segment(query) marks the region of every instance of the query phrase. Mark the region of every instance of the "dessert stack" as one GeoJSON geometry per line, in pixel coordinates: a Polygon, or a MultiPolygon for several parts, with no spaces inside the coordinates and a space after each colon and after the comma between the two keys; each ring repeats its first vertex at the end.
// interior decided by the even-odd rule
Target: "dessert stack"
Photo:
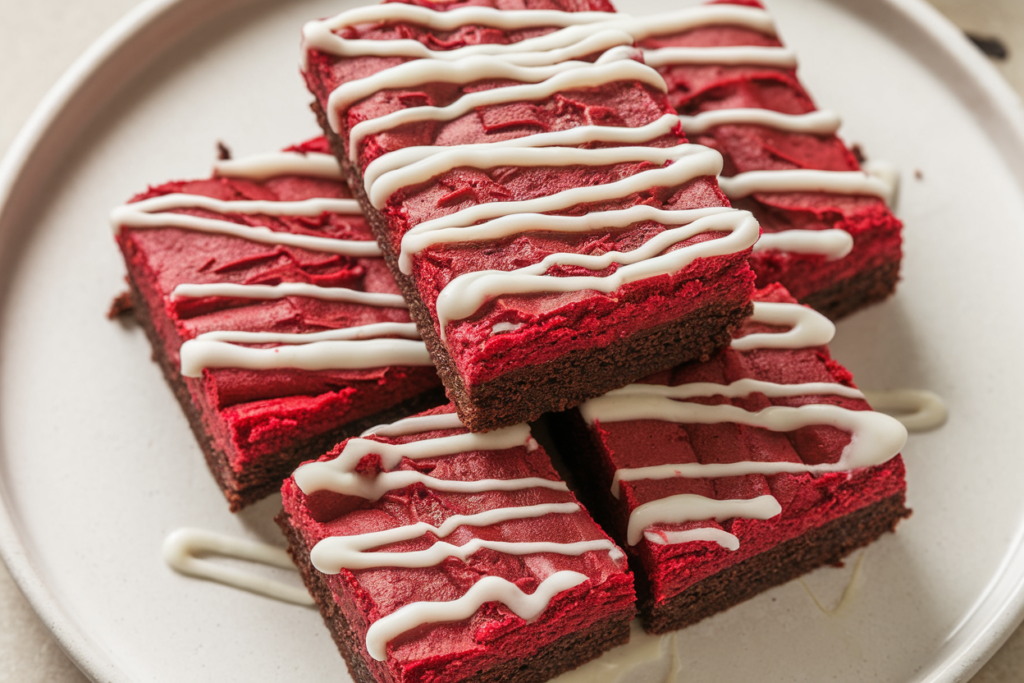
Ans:
{"type": "Polygon", "coordinates": [[[885,178],[867,174],[838,137],[836,115],[818,110],[795,76],[795,58],[778,40],[772,19],[757,2],[718,3],[646,17],[620,16],[606,0],[500,0],[493,2],[390,3],[351,10],[304,26],[302,70],[325,136],[274,155],[220,162],[209,179],[153,187],[113,213],[138,315],[233,511],[283,486],[279,526],[355,681],[544,681],[627,641],[634,612],[654,634],[686,626],[869,543],[906,516],[902,424],[870,409],[848,372],[828,354],[834,319],[890,295],[898,278],[901,227],[886,205],[894,193],[885,178]],[[578,488],[571,490],[526,424],[543,416],[578,488]]]}

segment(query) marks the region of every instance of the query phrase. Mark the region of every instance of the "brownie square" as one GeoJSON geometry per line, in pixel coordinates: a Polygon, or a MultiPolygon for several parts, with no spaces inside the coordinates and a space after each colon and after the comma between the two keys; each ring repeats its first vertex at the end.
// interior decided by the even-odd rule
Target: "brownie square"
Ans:
{"type": "Polygon", "coordinates": [[[340,440],[373,425],[443,403],[440,381],[366,225],[321,137],[285,152],[219,163],[212,178],[172,182],[152,187],[115,211],[112,218],[126,263],[135,313],[151,342],[156,359],[179,401],[233,511],[272,493],[300,462],[318,456],[340,440]]]}
{"type": "Polygon", "coordinates": [[[830,357],[827,344],[835,329],[824,316],[798,303],[778,284],[755,293],[755,314],[743,326],[732,345],[706,362],[680,366],[586,403],[558,417],[561,452],[570,457],[589,508],[627,551],[637,577],[638,605],[647,630],[658,633],[687,626],[819,566],[839,563],[843,556],[892,529],[906,515],[904,466],[900,454],[907,432],[896,419],[872,411],[846,370],[830,357]]]}
{"type": "Polygon", "coordinates": [[[463,422],[477,432],[513,424],[564,408],[682,361],[705,358],[728,341],[730,332],[748,312],[753,275],[746,261],[758,232],[749,214],[731,210],[715,179],[722,166],[717,152],[685,142],[657,71],[643,65],[607,2],[560,1],[481,5],[464,2],[431,3],[430,8],[397,3],[362,8],[305,26],[304,75],[325,134],[365,212],[463,422]]]}
{"type": "Polygon", "coordinates": [[[477,435],[464,429],[451,405],[375,429],[366,436],[345,441],[317,461],[302,465],[282,488],[284,508],[277,521],[289,540],[289,549],[354,679],[359,682],[545,681],[627,641],[636,598],[624,554],[592,520],[560,478],[525,424],[477,435]]]}

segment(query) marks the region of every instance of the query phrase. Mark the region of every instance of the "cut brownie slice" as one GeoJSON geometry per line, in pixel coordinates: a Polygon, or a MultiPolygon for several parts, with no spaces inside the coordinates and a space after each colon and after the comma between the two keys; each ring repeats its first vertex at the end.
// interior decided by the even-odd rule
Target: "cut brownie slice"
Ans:
{"type": "Polygon", "coordinates": [[[895,289],[901,258],[901,224],[885,204],[893,198],[898,177],[881,163],[869,168],[874,175],[862,172],[857,158],[835,134],[841,122],[834,112],[818,110],[795,74],[796,56],[779,42],[772,20],[758,2],[738,0],[684,9],[661,21],[638,20],[634,35],[643,48],[647,63],[658,68],[668,85],[670,101],[682,116],[683,129],[693,141],[718,149],[726,160],[720,186],[737,207],[751,210],[765,231],[751,259],[759,288],[776,281],[785,285],[796,298],[835,319],[889,296],[895,289]],[[683,17],[690,17],[683,31],[677,30],[683,17]]]}
{"type": "Polygon", "coordinates": [[[658,72],[639,62],[630,38],[602,0],[555,0],[508,11],[461,1],[434,3],[428,8],[398,2],[357,9],[305,26],[305,76],[326,133],[371,224],[463,422],[476,432],[531,419],[546,411],[562,409],[679,362],[705,357],[728,342],[729,333],[748,312],[753,276],[746,261],[759,229],[748,213],[732,210],[715,182],[722,160],[714,150],[686,143],[658,72]]]}
{"type": "Polygon", "coordinates": [[[341,179],[336,162],[320,138],[283,153],[219,163],[212,179],[166,183],[148,190],[114,212],[112,218],[125,259],[137,316],[150,338],[155,356],[181,404],[211,468],[233,511],[273,492],[300,462],[318,456],[340,440],[383,420],[404,416],[444,402],[438,376],[365,222],[341,179]]]}
{"type": "Polygon", "coordinates": [[[589,509],[605,513],[601,520],[632,557],[646,630],[657,633],[686,626],[819,566],[832,563],[891,529],[906,514],[904,468],[900,454],[907,432],[896,419],[872,411],[844,368],[831,359],[826,346],[835,329],[824,316],[798,303],[778,284],[755,293],[755,311],[730,347],[705,363],[684,365],[590,401],[562,416],[562,443],[591,499],[589,509]]]}
{"type": "Polygon", "coordinates": [[[451,405],[371,430],[368,436],[348,440],[317,461],[301,466],[282,488],[284,508],[277,521],[289,540],[289,549],[356,682],[475,681],[527,683],[546,680],[627,641],[636,598],[624,555],[575,500],[524,423],[483,434],[467,433],[451,405]]]}

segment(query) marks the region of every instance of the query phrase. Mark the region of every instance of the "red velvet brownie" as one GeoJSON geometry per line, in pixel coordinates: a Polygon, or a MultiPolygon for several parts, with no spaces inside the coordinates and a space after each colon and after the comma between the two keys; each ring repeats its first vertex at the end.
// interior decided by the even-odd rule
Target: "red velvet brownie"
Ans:
{"type": "Polygon", "coordinates": [[[834,112],[818,110],[796,75],[796,56],[779,41],[771,18],[756,1],[735,0],[681,10],[655,22],[641,19],[633,33],[643,48],[647,63],[658,68],[669,87],[670,102],[682,116],[683,129],[693,141],[721,151],[725,161],[721,187],[736,207],[749,210],[758,218],[764,233],[751,259],[759,288],[776,281],[785,285],[796,298],[835,319],[890,296],[896,285],[901,257],[901,225],[886,205],[895,193],[896,175],[881,164],[869,169],[874,175],[863,173],[856,157],[835,134],[841,122],[834,112]]]}
{"type": "Polygon", "coordinates": [[[150,338],[155,356],[181,404],[211,468],[233,511],[277,490],[298,463],[321,454],[338,441],[383,420],[394,419],[444,402],[439,380],[363,217],[341,179],[336,162],[319,138],[282,153],[219,163],[213,178],[172,182],[148,189],[111,216],[126,263],[137,316],[150,338]]]}
{"type": "Polygon", "coordinates": [[[728,342],[730,332],[748,312],[753,276],[746,261],[759,230],[748,213],[731,210],[716,183],[722,160],[715,151],[686,143],[658,72],[644,65],[604,0],[498,0],[481,3],[460,0],[423,6],[395,3],[357,9],[306,26],[304,74],[329,141],[362,205],[462,420],[473,431],[492,429],[562,409],[676,363],[705,357],[728,342]]]}
{"type": "Polygon", "coordinates": [[[282,488],[284,509],[277,520],[289,540],[289,548],[355,681],[401,683],[475,681],[528,683],[547,680],[627,641],[636,599],[624,555],[575,500],[525,423],[481,434],[466,431],[451,406],[444,406],[345,441],[317,461],[302,465],[282,488]]]}
{"type": "Polygon", "coordinates": [[[627,550],[638,579],[639,607],[647,630],[657,633],[686,626],[819,566],[837,563],[849,552],[874,540],[906,516],[904,468],[900,454],[907,432],[896,419],[872,411],[852,381],[851,374],[830,357],[827,345],[835,329],[824,316],[798,303],[778,284],[756,292],[754,315],[743,326],[732,345],[706,362],[680,366],[590,401],[561,416],[564,450],[576,460],[591,510],[604,512],[600,521],[627,550]]]}

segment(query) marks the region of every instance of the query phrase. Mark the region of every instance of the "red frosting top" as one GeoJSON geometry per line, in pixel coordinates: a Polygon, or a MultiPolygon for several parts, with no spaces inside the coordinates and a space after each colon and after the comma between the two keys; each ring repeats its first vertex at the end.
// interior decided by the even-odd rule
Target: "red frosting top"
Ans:
{"type": "MultiPolygon", "coordinates": [[[[118,237],[173,368],[180,367],[179,350],[183,342],[210,331],[306,333],[384,322],[410,323],[406,309],[365,305],[294,296],[277,299],[251,299],[222,297],[174,298],[170,295],[178,285],[220,283],[272,285],[291,282],[397,294],[397,287],[381,258],[355,258],[292,247],[254,242],[239,237],[168,227],[121,230],[118,237]]],[[[289,368],[264,370],[236,368],[206,368],[201,379],[184,378],[196,404],[204,410],[206,425],[238,471],[265,454],[275,453],[347,422],[376,413],[440,384],[432,367],[384,367],[367,369],[309,371],[289,368]]],[[[171,182],[154,187],[133,198],[132,202],[174,193],[196,195],[229,201],[244,200],[297,201],[314,198],[344,198],[350,196],[343,182],[301,176],[285,175],[260,181],[215,176],[205,180],[171,182]]],[[[193,208],[175,208],[175,212],[298,234],[352,240],[372,240],[363,216],[326,213],[311,217],[224,214],[193,208]]],[[[324,152],[325,142],[321,137],[290,149],[302,152],[324,152]]]]}
{"type": "MultiPolygon", "coordinates": [[[[752,258],[760,288],[779,280],[799,300],[829,284],[901,258],[900,223],[882,201],[876,197],[820,193],[792,192],[786,193],[758,193],[734,202],[734,206],[753,211],[765,233],[796,229],[813,230],[840,228],[854,236],[854,253],[838,261],[826,261],[823,256],[782,253],[768,250],[755,253],[752,258]]],[[[670,102],[681,115],[694,115],[712,110],[747,108],[771,110],[788,114],[803,114],[816,111],[815,104],[798,79],[794,69],[757,65],[738,66],[682,64],[659,67],[668,85],[670,102]]],[[[811,169],[838,171],[860,171],[858,159],[837,136],[789,132],[748,124],[719,125],[704,133],[691,136],[694,142],[718,149],[725,159],[724,176],[756,170],[811,169]]],[[[640,42],[645,48],[747,46],[782,47],[778,38],[739,26],[706,26],[680,34],[650,38],[640,42]]],[[[735,4],[762,7],[757,1],[725,0],[718,4],[735,4]]]]}
{"type": "MultiPolygon", "coordinates": [[[[543,363],[574,349],[604,346],[631,332],[681,318],[710,301],[746,299],[751,280],[740,254],[698,261],[680,273],[637,281],[607,295],[588,290],[563,294],[499,295],[467,319],[447,323],[447,347],[466,383],[484,382],[519,366],[543,363]],[[516,327],[512,331],[494,332],[497,323],[516,327]]],[[[408,147],[491,142],[590,125],[637,127],[652,123],[672,110],[662,92],[636,81],[616,81],[603,86],[560,92],[544,100],[488,105],[450,121],[410,123],[366,138],[357,152],[360,170],[385,153],[408,147]]],[[[457,168],[393,194],[383,210],[388,219],[389,249],[398,254],[402,236],[418,224],[480,204],[530,199],[577,187],[605,184],[654,168],[649,162],[635,162],[609,166],[457,168]]],[[[582,234],[526,232],[495,241],[430,246],[412,258],[412,273],[420,296],[437,322],[435,306],[440,291],[460,274],[483,270],[507,271],[526,266],[555,253],[599,254],[633,250],[667,228],[645,221],[624,229],[582,234]]],[[[342,111],[340,137],[347,146],[350,128],[362,121],[419,105],[446,106],[465,94],[516,84],[509,81],[485,80],[461,86],[435,82],[404,90],[383,90],[342,111]]],[[[436,50],[448,50],[475,44],[513,42],[551,30],[510,31],[474,26],[448,32],[431,31],[409,23],[362,25],[338,32],[345,38],[390,39],[413,38],[436,50]]],[[[667,210],[729,205],[712,178],[702,176],[681,187],[662,187],[601,203],[583,204],[555,213],[573,215],[644,204],[667,210]]],[[[363,78],[407,60],[400,58],[366,57],[342,58],[311,50],[305,79],[325,110],[331,92],[345,82],[363,78]]],[[[446,10],[471,4],[513,9],[612,10],[606,2],[527,2],[430,3],[433,8],[446,10]]],[[[547,272],[554,276],[609,275],[617,266],[597,272],[575,267],[557,267],[547,272]]],[[[665,148],[686,142],[679,130],[642,145],[665,148]]],[[[722,235],[710,232],[684,244],[722,235]]]]}
{"type": "MultiPolygon", "coordinates": [[[[413,568],[383,567],[342,571],[324,576],[348,624],[358,633],[364,659],[380,680],[458,680],[505,660],[525,657],[562,636],[630,610],[634,599],[631,575],[626,571],[624,556],[614,560],[608,550],[589,551],[575,557],[550,552],[512,555],[485,548],[462,560],[451,556],[436,565],[413,568]],[[563,569],[587,575],[585,583],[556,595],[544,612],[528,625],[501,602],[486,602],[471,618],[462,621],[424,624],[389,641],[385,662],[371,658],[363,642],[369,625],[413,602],[448,602],[460,598],[481,578],[495,576],[513,583],[529,595],[544,579],[563,569]]],[[[453,515],[470,515],[492,510],[550,503],[576,503],[570,491],[541,488],[473,493],[453,493],[434,490],[420,483],[387,492],[377,501],[322,490],[307,497],[290,478],[282,489],[284,509],[309,550],[323,538],[361,534],[426,522],[437,527],[453,515]]],[[[431,533],[371,550],[399,552],[424,550],[441,541],[460,547],[475,539],[513,543],[541,541],[563,543],[609,539],[582,507],[576,513],[547,515],[483,526],[461,526],[441,540],[431,533]]],[[[501,450],[477,450],[413,461],[405,457],[392,471],[417,471],[442,480],[468,481],[536,477],[552,481],[560,480],[542,447],[529,450],[525,445],[501,450]]],[[[466,433],[465,429],[446,429],[393,438],[373,436],[367,438],[392,445],[466,433]]],[[[370,480],[382,470],[380,457],[372,454],[363,458],[355,470],[370,480]]],[[[320,459],[320,463],[337,458],[348,444],[348,440],[320,459]]],[[[454,406],[444,406],[423,415],[454,412],[454,406]]]]}
{"type": "MultiPolygon", "coordinates": [[[[902,460],[898,456],[884,464],[847,473],[752,475],[697,479],[679,477],[623,481],[619,499],[608,497],[619,538],[624,538],[630,513],[644,503],[687,492],[718,500],[749,499],[765,495],[775,496],[783,513],[768,520],[742,519],[653,525],[647,529],[665,540],[664,532],[706,528],[721,529],[739,538],[739,550],[730,550],[710,540],[658,545],[645,537],[633,548],[649,578],[657,601],[670,598],[700,580],[796,536],[905,489],[902,460]]],[[[850,437],[847,433],[828,426],[813,426],[782,433],[732,423],[684,424],[655,420],[596,423],[590,430],[598,451],[600,480],[610,484],[616,470],[674,463],[716,463],[750,461],[786,461],[813,464],[837,462],[850,437]]],[[[757,349],[740,352],[727,347],[706,363],[689,364],[646,378],[645,383],[674,386],[696,382],[727,384],[745,378],[784,384],[824,382],[854,387],[851,374],[831,358],[826,346],[795,349],[757,349]]],[[[688,400],[706,404],[731,404],[752,412],[774,405],[834,404],[851,410],[871,410],[865,400],[829,395],[813,395],[772,399],[758,392],[731,400],[720,396],[688,400]]],[[[755,293],[755,301],[796,303],[794,299],[778,284],[755,293]]],[[[782,329],[747,321],[737,336],[782,329]]]]}

